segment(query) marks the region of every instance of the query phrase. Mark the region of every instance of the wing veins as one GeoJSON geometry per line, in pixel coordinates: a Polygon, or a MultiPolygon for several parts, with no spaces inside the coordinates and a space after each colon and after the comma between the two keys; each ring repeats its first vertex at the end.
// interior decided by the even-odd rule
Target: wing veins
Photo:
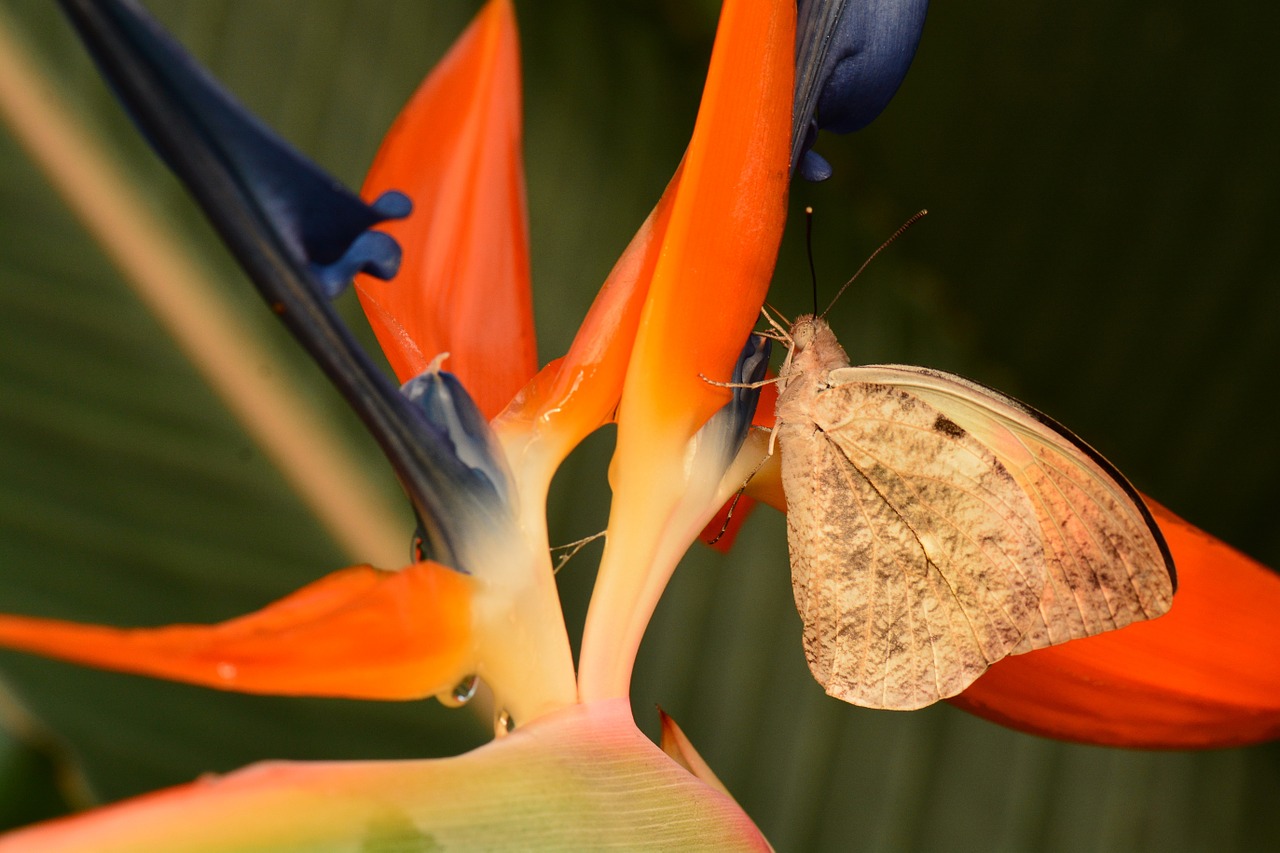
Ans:
{"type": "MultiPolygon", "coordinates": [[[[934,517],[940,519],[958,533],[994,566],[1005,565],[1010,568],[1026,583],[1033,582],[1017,560],[1001,552],[995,557],[964,529],[953,521],[949,515],[924,498],[915,484],[915,479],[926,480],[938,483],[946,483],[941,478],[920,475],[916,478],[908,478],[877,454],[870,452],[864,444],[847,439],[851,445],[897,476],[905,483],[922,507],[926,508],[934,517]]],[[[960,600],[951,581],[928,556],[928,552],[913,525],[877,489],[877,493],[911,531],[927,561],[940,574],[955,599],[960,600]]],[[[1008,512],[996,512],[1001,518],[1018,517],[1013,507],[1003,500],[996,503],[987,500],[991,493],[987,490],[964,488],[965,493],[976,499],[989,509],[1002,509],[1008,512]]],[[[908,428],[927,434],[926,429],[907,423],[881,418],[864,417],[859,420],[908,428]]],[[[1017,623],[1004,601],[998,603],[1000,612],[1009,624],[1017,623]]],[[[973,622],[965,608],[960,607],[970,628],[974,629],[973,622]]],[[[963,447],[965,452],[985,463],[983,459],[967,447],[963,447]]],[[[850,416],[841,425],[852,423],[856,419],[850,416]]],[[[995,661],[987,657],[984,649],[983,656],[990,663],[995,661]]],[[[849,459],[850,464],[857,468],[856,463],[849,459]]],[[[976,639],[979,635],[975,629],[973,633],[976,639]]],[[[865,473],[859,469],[859,473],[866,477],[865,473]]]]}
{"type": "MultiPolygon", "coordinates": [[[[838,445],[827,436],[826,431],[815,423],[815,438],[820,438],[829,453],[833,454],[837,461],[844,459],[846,466],[837,466],[838,473],[851,487],[854,482],[849,473],[849,468],[857,472],[865,482],[869,482],[868,478],[857,468],[838,445]]],[[[863,503],[863,495],[853,487],[847,490],[872,539],[873,556],[883,549],[884,544],[863,503]]],[[[856,658],[859,665],[855,671],[861,674],[870,654],[872,644],[874,620],[866,617],[861,632],[864,641],[859,644],[860,652],[856,658]]],[[[845,661],[850,659],[849,651],[844,644],[837,644],[837,652],[838,660],[845,661]]],[[[882,667],[881,671],[882,705],[885,681],[882,667]]],[[[843,611],[838,600],[836,610],[843,611]]],[[[839,632],[837,628],[836,635],[838,640],[839,632]]],[[[886,660],[888,647],[886,645],[886,660]]]]}
{"type": "MultiPolygon", "coordinates": [[[[823,438],[871,490],[909,532],[916,542],[925,565],[940,580],[956,603],[972,642],[988,665],[999,659],[990,657],[980,638],[980,633],[966,607],[958,605],[962,599],[951,579],[932,558],[916,527],[881,489],[874,479],[845,452],[844,448],[826,436],[826,429],[816,426],[823,438]]],[[[923,497],[915,482],[876,454],[869,452],[861,443],[850,441],[849,443],[898,478],[923,507],[935,518],[945,523],[967,541],[973,544],[985,558],[995,563],[984,548],[945,513],[923,497]]],[[[945,690],[941,678],[944,668],[939,657],[939,645],[933,641],[934,630],[926,607],[917,615],[916,608],[907,608],[905,612],[914,625],[917,616],[921,617],[929,637],[929,648],[933,661],[933,678],[936,696],[941,697],[945,690]]],[[[883,550],[885,542],[862,503],[862,496],[854,489],[849,489],[858,504],[858,509],[877,546],[883,550]]],[[[905,584],[909,589],[912,570],[895,554],[896,548],[889,548],[891,558],[905,584]]],[[[868,421],[885,423],[925,431],[918,427],[898,421],[874,418],[863,418],[868,421]]],[[[953,622],[947,621],[941,625],[954,641],[957,629],[953,622]]],[[[887,704],[887,679],[881,678],[881,705],[887,704]]],[[[1007,623],[1014,624],[1015,620],[1001,601],[1000,610],[1007,623]]],[[[1006,555],[1000,555],[1019,573],[1017,563],[1006,555]]],[[[885,661],[889,659],[889,646],[885,645],[885,661]]],[[[937,478],[921,477],[938,482],[943,482],[937,478]]],[[[845,480],[852,483],[846,469],[845,480]]],[[[872,622],[868,622],[868,635],[872,622]]],[[[852,422],[852,417],[843,423],[852,422]]],[[[973,453],[968,447],[965,452],[973,453]]],[[[887,665],[881,671],[886,673],[887,665]]]]}
{"type": "MultiPolygon", "coordinates": [[[[1100,531],[1091,525],[1068,497],[1058,480],[1075,483],[1068,471],[1053,462],[1066,455],[1049,445],[1043,445],[1051,451],[1046,460],[1027,441],[1023,430],[1015,423],[1006,426],[1009,432],[1031,457],[1034,465],[1046,473],[1044,478],[1060,497],[1071,514],[1075,516],[1093,544],[1094,552],[1104,559],[1110,550],[1118,551],[1119,561],[1124,570],[1125,581],[1139,610],[1146,613],[1142,592],[1137,584],[1133,565],[1122,550],[1099,538],[1100,531]]],[[[1112,628],[1117,626],[1118,611],[1116,605],[1119,596],[1118,591],[1112,591],[1107,585],[1099,583],[1098,588],[1105,601],[1112,628]]],[[[1050,522],[1064,544],[1069,546],[1073,539],[1064,532],[1063,524],[1056,514],[1045,512],[1041,517],[1041,523],[1050,522]]],[[[1077,486],[1101,517],[1114,520],[1115,516],[1090,490],[1077,486]]],[[[1088,631],[1089,627],[1085,615],[1095,609],[1082,607],[1081,591],[1071,586],[1072,597],[1088,631]]],[[[1064,547],[1075,564],[1086,566],[1086,574],[1096,580],[1097,574],[1084,558],[1069,547],[1064,547]]],[[[1111,492],[1108,482],[1100,479],[1091,467],[1084,467],[1083,472],[1091,481],[1103,485],[1107,493],[1111,492]]],[[[1124,539],[1129,540],[1128,525],[1121,523],[1124,539]]],[[[1033,484],[1028,485],[1040,497],[1044,491],[1033,484]]],[[[1045,509],[1051,504],[1044,499],[1045,509]]]]}

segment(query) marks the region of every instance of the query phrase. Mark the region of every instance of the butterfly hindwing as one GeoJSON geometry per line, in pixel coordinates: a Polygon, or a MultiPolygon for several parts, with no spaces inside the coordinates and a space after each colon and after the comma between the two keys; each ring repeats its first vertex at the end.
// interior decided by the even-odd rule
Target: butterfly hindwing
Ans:
{"type": "Polygon", "coordinates": [[[846,383],[819,391],[807,406],[808,420],[785,419],[779,433],[788,498],[788,533],[796,599],[805,627],[805,649],[813,674],[830,694],[864,706],[901,709],[921,707],[961,691],[991,664],[1011,652],[1034,619],[1044,581],[1042,545],[1033,507],[993,453],[921,400],[888,384],[846,383]]]}
{"type": "Polygon", "coordinates": [[[1099,633],[1162,614],[1170,606],[1174,585],[1173,565],[1163,538],[1137,492],[1109,463],[1064,427],[1014,399],[963,378],[923,368],[893,365],[852,367],[826,322],[811,316],[799,318],[789,332],[791,347],[780,374],[776,435],[781,448],[794,593],[803,622],[806,655],[815,677],[831,695],[868,707],[913,709],[958,693],[1001,657],[1099,633]]]}

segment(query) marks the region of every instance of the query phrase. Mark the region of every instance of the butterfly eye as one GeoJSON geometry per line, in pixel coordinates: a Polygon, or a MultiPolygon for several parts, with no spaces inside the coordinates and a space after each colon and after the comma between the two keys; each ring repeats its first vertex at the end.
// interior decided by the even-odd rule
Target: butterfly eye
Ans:
{"type": "Polygon", "coordinates": [[[791,333],[794,350],[802,350],[808,347],[814,339],[816,330],[812,319],[802,319],[797,321],[793,328],[791,333]]]}

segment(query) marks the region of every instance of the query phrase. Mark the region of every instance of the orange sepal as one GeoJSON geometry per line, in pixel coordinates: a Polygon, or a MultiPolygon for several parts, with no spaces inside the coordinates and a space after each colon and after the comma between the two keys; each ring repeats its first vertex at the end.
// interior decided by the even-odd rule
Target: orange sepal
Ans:
{"type": "Polygon", "coordinates": [[[422,562],[392,573],[361,565],[337,571],[251,614],[213,625],[183,625],[128,629],[11,615],[0,615],[0,645],[90,666],[247,693],[395,700],[423,698],[453,687],[468,673],[471,662],[471,586],[467,577],[436,563],[422,562]]]}
{"type": "Polygon", "coordinates": [[[999,661],[952,703],[1009,727],[1056,738],[1101,745],[1179,749],[1236,746],[1280,737],[1280,638],[1274,627],[1280,608],[1280,576],[1153,502],[1147,501],[1169,545],[1179,575],[1172,609],[1159,619],[999,661]]]}
{"type": "Polygon", "coordinates": [[[614,417],[648,289],[658,259],[683,170],[679,166],[660,199],[619,258],[593,302],[567,354],[547,365],[524,387],[494,424],[500,432],[518,429],[535,429],[539,440],[555,444],[548,448],[549,463],[556,464],[589,433],[614,417]]]}
{"type": "Polygon", "coordinates": [[[410,217],[378,226],[398,241],[404,254],[399,274],[390,282],[359,275],[355,285],[373,330],[401,383],[417,375],[441,352],[451,353],[444,368],[457,375],[488,419],[501,410],[537,369],[531,295],[524,177],[521,150],[521,105],[518,43],[511,0],[491,0],[412,97],[387,135],[363,187],[367,199],[393,188],[408,194],[415,205],[410,217]]]}
{"type": "MultiPolygon", "coordinates": [[[[693,135],[683,165],[683,172],[650,288],[627,377],[620,419],[637,420],[626,413],[645,411],[643,430],[647,432],[660,425],[674,442],[682,446],[729,397],[728,390],[710,385],[702,376],[725,382],[757,317],[770,281],[786,216],[794,40],[780,35],[794,32],[794,4],[727,2],[723,5],[715,46],[693,135]]],[[[625,436],[619,435],[619,454],[625,455],[625,436]]]]}
{"type": "Polygon", "coordinates": [[[769,281],[785,217],[796,6],[787,0],[764,3],[728,0],[723,5],[701,104],[656,258],[619,402],[617,443],[609,474],[614,493],[606,544],[584,628],[579,665],[579,698],[588,702],[627,695],[633,661],[647,622],[677,560],[705,523],[729,460],[709,451],[723,435],[710,436],[699,454],[690,441],[713,413],[730,400],[730,392],[705,380],[727,380],[755,321],[769,281]]]}

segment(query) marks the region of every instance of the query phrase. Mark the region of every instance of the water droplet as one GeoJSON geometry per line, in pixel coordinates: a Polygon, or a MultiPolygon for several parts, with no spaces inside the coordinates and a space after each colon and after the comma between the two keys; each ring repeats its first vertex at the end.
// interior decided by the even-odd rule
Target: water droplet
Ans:
{"type": "Polygon", "coordinates": [[[228,662],[219,662],[216,667],[216,672],[218,677],[226,681],[234,680],[237,676],[238,670],[236,666],[228,662]]]}
{"type": "Polygon", "coordinates": [[[479,680],[477,675],[473,674],[465,677],[452,688],[436,695],[437,700],[446,707],[457,708],[464,706],[473,698],[477,691],[479,680]]]}
{"type": "Polygon", "coordinates": [[[495,733],[497,737],[501,737],[510,733],[515,727],[515,722],[510,712],[504,709],[500,712],[496,718],[495,727],[495,733]]]}

